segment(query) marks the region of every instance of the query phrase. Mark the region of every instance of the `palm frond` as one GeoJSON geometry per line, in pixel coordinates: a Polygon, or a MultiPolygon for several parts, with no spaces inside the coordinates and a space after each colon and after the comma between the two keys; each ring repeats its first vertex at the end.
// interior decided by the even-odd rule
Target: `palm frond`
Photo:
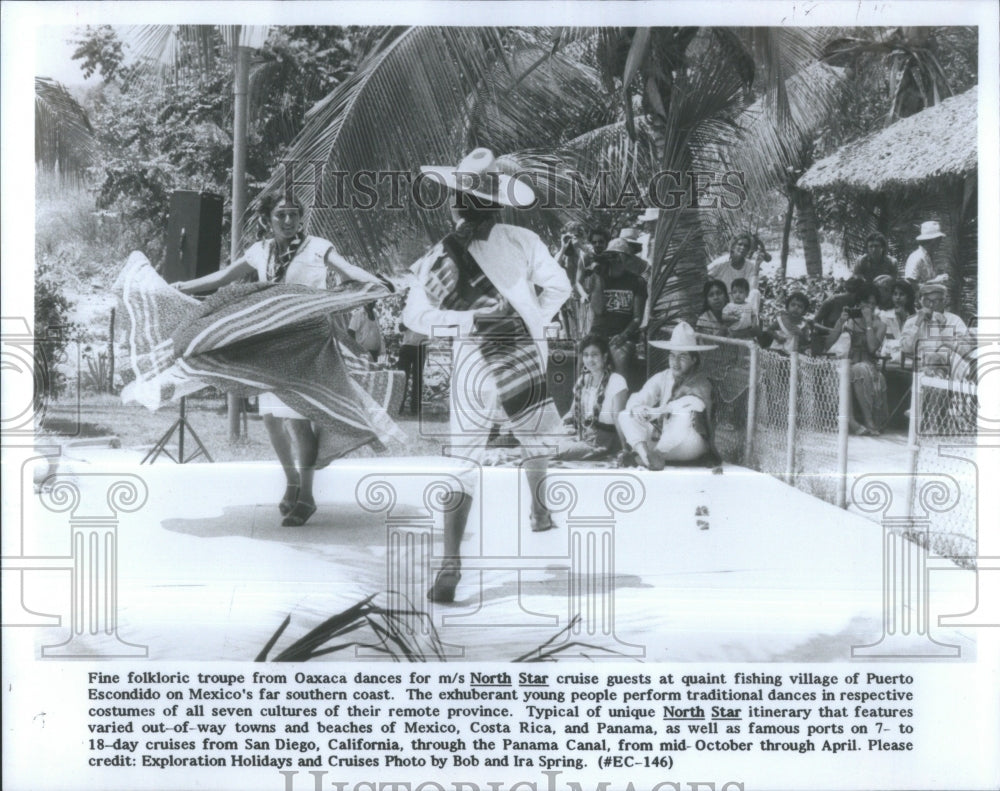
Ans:
{"type": "MultiPolygon", "coordinates": [[[[665,126],[665,134],[659,166],[661,170],[688,173],[693,170],[695,151],[723,145],[732,141],[734,128],[730,120],[731,111],[741,100],[743,87],[741,77],[722,61],[706,57],[701,68],[693,69],[675,84],[665,126]]],[[[693,323],[698,303],[698,293],[705,276],[706,261],[700,209],[683,205],[673,210],[661,211],[655,228],[653,245],[654,257],[650,288],[650,336],[661,326],[682,319],[693,323]]]]}
{"type": "Polygon", "coordinates": [[[91,162],[96,150],[93,130],[86,112],[61,83],[46,77],[35,77],[35,161],[45,169],[57,171],[64,176],[69,175],[80,176],[91,162]]]}
{"type": "Polygon", "coordinates": [[[576,641],[566,641],[570,634],[578,630],[581,622],[581,617],[577,615],[570,620],[569,624],[539,646],[510,661],[517,663],[557,662],[560,655],[568,653],[575,648],[586,658],[588,652],[597,654],[623,656],[622,652],[615,649],[576,641]]]}
{"type": "MultiPolygon", "coordinates": [[[[321,189],[327,204],[345,181],[360,173],[398,172],[410,178],[419,165],[456,163],[471,146],[488,146],[498,154],[515,151],[527,155],[542,147],[551,151],[560,136],[572,137],[607,114],[606,106],[598,100],[600,87],[595,72],[558,53],[548,58],[532,36],[523,50],[507,51],[511,43],[498,28],[391,28],[353,74],[310,111],[305,129],[291,145],[287,158],[299,164],[324,162],[327,175],[321,189]]],[[[311,232],[333,239],[344,252],[372,268],[392,269],[396,250],[443,233],[448,225],[444,211],[427,211],[409,200],[393,201],[389,182],[376,185],[377,199],[336,209],[318,206],[314,187],[306,184],[299,191],[306,204],[314,206],[307,221],[311,232]]],[[[277,171],[266,188],[273,190],[281,187],[283,173],[277,171]]]]}
{"type": "Polygon", "coordinates": [[[596,185],[605,187],[608,195],[618,195],[628,179],[641,184],[648,184],[654,172],[656,151],[651,128],[647,117],[635,118],[636,135],[630,135],[623,120],[592,129],[562,144],[556,151],[583,180],[586,186],[596,185]]]}
{"type": "MultiPolygon", "coordinates": [[[[725,145],[705,147],[695,154],[698,166],[706,169],[718,167],[742,174],[749,202],[768,201],[768,194],[777,188],[784,188],[813,163],[814,141],[818,132],[836,114],[845,85],[843,70],[817,63],[789,79],[787,94],[790,116],[783,127],[766,111],[763,100],[758,100],[737,117],[738,137],[725,145]]],[[[706,211],[707,219],[727,238],[745,229],[746,213],[753,213],[753,205],[745,205],[740,213],[722,209],[706,211]]]]}
{"type": "Polygon", "coordinates": [[[375,603],[378,594],[371,595],[322,622],[268,661],[268,655],[290,622],[290,616],[286,617],[275,633],[254,659],[258,662],[270,661],[287,662],[305,661],[351,648],[363,648],[385,654],[397,661],[419,662],[445,659],[442,647],[427,613],[417,610],[402,596],[393,592],[387,592],[388,606],[382,606],[375,603]],[[347,635],[358,635],[355,639],[330,643],[347,635]],[[415,621],[421,622],[423,626],[419,631],[412,628],[415,621]],[[427,632],[427,637],[420,637],[420,631],[427,632]]]}

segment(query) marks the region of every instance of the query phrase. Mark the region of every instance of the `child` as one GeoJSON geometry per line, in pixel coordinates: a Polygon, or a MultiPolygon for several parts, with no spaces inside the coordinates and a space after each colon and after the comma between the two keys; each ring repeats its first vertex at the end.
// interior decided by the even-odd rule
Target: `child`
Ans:
{"type": "Polygon", "coordinates": [[[722,322],[727,325],[730,336],[739,338],[752,337],[759,323],[755,309],[747,301],[751,291],[749,283],[745,278],[736,278],[730,288],[730,296],[732,301],[724,306],[722,310],[722,322]]]}
{"type": "Polygon", "coordinates": [[[771,329],[771,331],[779,345],[779,349],[788,353],[799,351],[805,351],[809,346],[810,327],[804,316],[809,309],[810,305],[808,297],[803,292],[794,292],[787,297],[784,311],[780,313],[771,329]]]}

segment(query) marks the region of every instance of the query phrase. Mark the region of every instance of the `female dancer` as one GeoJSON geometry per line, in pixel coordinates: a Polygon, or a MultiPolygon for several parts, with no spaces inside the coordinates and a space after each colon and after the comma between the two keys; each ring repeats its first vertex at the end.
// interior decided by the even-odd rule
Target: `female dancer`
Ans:
{"type": "MultiPolygon", "coordinates": [[[[379,279],[362,269],[347,262],[328,240],[305,235],[303,231],[304,209],[294,197],[269,194],[260,201],[258,222],[272,235],[247,249],[243,256],[227,268],[203,277],[174,284],[181,292],[189,294],[207,292],[249,276],[263,282],[305,285],[315,289],[333,289],[352,281],[382,284],[379,279]]],[[[260,410],[271,442],[285,473],[287,486],[278,507],[283,519],[282,526],[301,526],[317,511],[312,487],[318,448],[318,439],[311,422],[271,393],[262,393],[259,400],[260,410]]]]}

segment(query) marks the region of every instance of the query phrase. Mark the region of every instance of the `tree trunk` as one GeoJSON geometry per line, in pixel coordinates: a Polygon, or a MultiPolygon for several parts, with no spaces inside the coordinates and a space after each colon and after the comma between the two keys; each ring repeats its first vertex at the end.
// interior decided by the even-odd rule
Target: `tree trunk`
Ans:
{"type": "MultiPolygon", "coordinates": [[[[246,190],[245,177],[247,146],[248,108],[248,80],[250,60],[250,48],[238,45],[235,60],[232,195],[231,240],[230,263],[236,261],[241,251],[241,234],[243,215],[246,205],[246,190]]],[[[238,441],[242,435],[240,417],[242,410],[242,399],[231,393],[227,395],[228,428],[230,441],[238,441]]]]}
{"type": "Polygon", "coordinates": [[[109,368],[107,386],[107,393],[114,393],[115,363],[115,329],[116,309],[112,308],[110,314],[109,330],[108,351],[109,368]]]}
{"type": "Polygon", "coordinates": [[[789,252],[790,235],[794,213],[794,199],[790,192],[788,199],[784,221],[780,259],[780,268],[782,280],[787,277],[787,263],[789,252]]]}
{"type": "Polygon", "coordinates": [[[803,245],[805,256],[806,273],[808,277],[814,278],[822,277],[823,272],[821,252],[818,231],[818,225],[812,195],[806,191],[796,188],[793,193],[793,198],[797,215],[796,227],[799,238],[803,245]]]}

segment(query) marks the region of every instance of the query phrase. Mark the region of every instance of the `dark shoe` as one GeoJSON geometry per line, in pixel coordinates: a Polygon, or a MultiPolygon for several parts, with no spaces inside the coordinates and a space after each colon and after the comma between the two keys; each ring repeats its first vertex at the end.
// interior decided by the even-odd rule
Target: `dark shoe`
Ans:
{"type": "Polygon", "coordinates": [[[317,505],[298,501],[282,522],[282,526],[289,527],[296,527],[304,525],[307,520],[314,514],[317,509],[317,505]]]}
{"type": "Polygon", "coordinates": [[[435,603],[450,603],[454,601],[456,589],[461,578],[460,567],[458,561],[446,561],[438,573],[433,585],[426,594],[428,600],[435,603]]]}
{"type": "Polygon", "coordinates": [[[278,509],[281,516],[287,516],[293,509],[298,499],[299,487],[294,485],[288,484],[286,488],[284,495],[278,505],[278,509]]]}

